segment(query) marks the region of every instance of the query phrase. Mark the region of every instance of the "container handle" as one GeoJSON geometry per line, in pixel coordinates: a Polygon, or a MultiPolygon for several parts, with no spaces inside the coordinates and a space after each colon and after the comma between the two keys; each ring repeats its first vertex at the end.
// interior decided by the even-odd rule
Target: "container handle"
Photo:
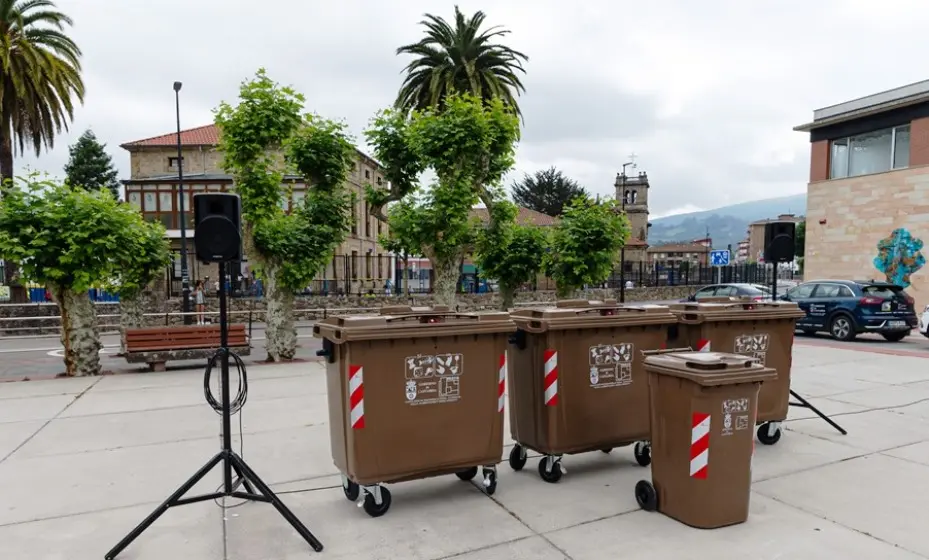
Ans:
{"type": "Polygon", "coordinates": [[[685,324],[699,324],[704,322],[704,318],[702,314],[692,313],[685,313],[679,316],[679,322],[685,324]]]}
{"type": "Polygon", "coordinates": [[[417,320],[421,323],[436,323],[445,322],[447,318],[456,319],[469,319],[476,320],[480,318],[477,314],[450,313],[439,312],[435,313],[421,313],[405,315],[395,316],[386,319],[387,323],[399,321],[417,320]]]}
{"type": "Polygon", "coordinates": [[[670,353],[674,353],[693,352],[693,349],[690,347],[681,347],[679,348],[660,349],[650,350],[641,350],[642,354],[646,357],[650,356],[666,354],[670,353]]]}
{"type": "Polygon", "coordinates": [[[600,307],[593,307],[578,310],[576,314],[581,315],[598,313],[602,316],[610,316],[615,315],[619,312],[626,312],[633,311],[639,313],[646,312],[646,309],[639,307],[611,306],[602,306],[600,307]]]}
{"type": "Polygon", "coordinates": [[[758,362],[759,360],[751,359],[737,361],[725,362],[722,361],[710,363],[691,361],[685,361],[686,366],[691,369],[706,371],[717,371],[729,369],[731,367],[738,367],[749,368],[753,364],[758,362]]]}

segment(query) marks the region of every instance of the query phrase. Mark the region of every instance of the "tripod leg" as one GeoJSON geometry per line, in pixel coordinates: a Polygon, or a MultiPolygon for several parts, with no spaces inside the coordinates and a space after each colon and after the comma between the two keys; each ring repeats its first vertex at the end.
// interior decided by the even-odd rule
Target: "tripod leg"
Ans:
{"type": "MultiPolygon", "coordinates": [[[[234,461],[232,464],[232,468],[237,475],[239,481],[245,488],[248,493],[254,494],[255,492],[253,487],[247,478],[244,476],[242,471],[234,461]]],[[[237,489],[238,483],[234,484],[234,489],[237,489]]]]}
{"type": "Polygon", "coordinates": [[[221,452],[211,459],[190,478],[183,484],[136,527],[112,548],[105,556],[105,560],[112,560],[139,536],[162,515],[191,489],[212,469],[223,459],[225,453],[221,452]]]}
{"type": "Polygon", "coordinates": [[[323,551],[323,545],[309,530],[287,507],[277,496],[238,455],[232,454],[230,458],[233,465],[238,467],[243,473],[246,479],[250,480],[257,488],[259,493],[267,497],[275,508],[317,553],[323,551]]]}
{"type": "Polygon", "coordinates": [[[808,401],[792,390],[789,390],[790,394],[800,402],[801,406],[810,410],[816,414],[831,426],[843,435],[847,435],[847,431],[822,412],[808,401]]]}

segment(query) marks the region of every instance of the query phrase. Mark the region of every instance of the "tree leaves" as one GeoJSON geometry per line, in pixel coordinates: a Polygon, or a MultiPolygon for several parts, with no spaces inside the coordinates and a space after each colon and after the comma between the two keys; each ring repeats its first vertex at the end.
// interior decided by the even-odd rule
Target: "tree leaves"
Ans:
{"type": "Polygon", "coordinates": [[[512,294],[520,285],[534,280],[541,270],[548,243],[548,233],[538,226],[521,225],[516,223],[519,208],[507,201],[499,201],[491,211],[495,214],[489,226],[481,229],[477,235],[476,251],[477,263],[483,275],[498,281],[503,296],[503,308],[510,307],[512,294]]]}
{"type": "Polygon", "coordinates": [[[513,200],[519,205],[550,216],[560,216],[563,212],[564,208],[570,201],[579,196],[587,197],[588,193],[575,181],[564,175],[561,171],[553,167],[545,170],[538,171],[533,175],[526,174],[520,181],[512,183],[513,200]]]}
{"type": "Polygon", "coordinates": [[[619,252],[629,237],[629,224],[624,214],[620,213],[616,201],[597,202],[585,197],[578,197],[568,204],[561,220],[556,226],[552,237],[551,250],[547,255],[545,265],[548,274],[555,279],[559,296],[564,297],[586,285],[598,284],[606,280],[611,273],[619,252]]]}
{"type": "Polygon", "coordinates": [[[88,129],[81,136],[76,143],[69,147],[69,160],[64,168],[67,183],[73,187],[83,188],[87,190],[108,189],[114,198],[118,198],[120,184],[117,171],[113,166],[111,157],[105,150],[105,145],[100,143],[92,131],[88,129]]]}

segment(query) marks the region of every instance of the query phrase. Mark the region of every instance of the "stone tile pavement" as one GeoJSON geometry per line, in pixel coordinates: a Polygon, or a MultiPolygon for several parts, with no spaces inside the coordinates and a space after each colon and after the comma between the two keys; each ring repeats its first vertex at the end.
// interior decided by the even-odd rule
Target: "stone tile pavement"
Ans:
{"type": "MultiPolygon", "coordinates": [[[[501,464],[499,487],[493,498],[452,476],[393,485],[394,503],[388,515],[374,520],[345,500],[330,456],[325,384],[319,362],[251,368],[249,400],[241,417],[245,458],[327,547],[318,558],[375,559],[547,560],[712,558],[716,560],[827,558],[901,560],[929,559],[929,510],[929,359],[801,344],[795,348],[793,387],[844,424],[850,435],[842,436],[804,410],[794,408],[783,439],[776,446],[757,446],[750,520],[742,525],[710,531],[689,528],[659,514],[640,511],[633,497],[633,485],[649,473],[635,464],[630,448],[565,457],[568,473],[558,485],[540,482],[533,458],[520,474],[501,464]]],[[[201,374],[195,370],[0,384],[0,559],[96,560],[218,449],[219,417],[202,402],[201,374]]],[[[211,501],[170,510],[119,557],[129,559],[311,559],[309,548],[268,505],[251,503],[223,510],[211,501]]],[[[218,470],[197,489],[211,491],[219,484],[218,470]]]]}

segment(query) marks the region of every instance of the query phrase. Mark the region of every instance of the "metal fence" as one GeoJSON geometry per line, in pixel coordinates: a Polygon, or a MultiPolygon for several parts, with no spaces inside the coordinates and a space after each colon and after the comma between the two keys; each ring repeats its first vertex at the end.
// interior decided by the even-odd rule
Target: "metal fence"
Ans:
{"type": "MultiPolygon", "coordinates": [[[[304,295],[384,295],[430,293],[434,284],[434,274],[426,259],[410,259],[405,261],[401,258],[385,255],[354,255],[337,255],[315,280],[298,293],[304,295]]],[[[771,264],[739,264],[722,267],[673,262],[627,262],[624,275],[617,267],[606,281],[594,287],[618,289],[622,283],[636,287],[682,286],[698,286],[716,283],[770,283],[773,273],[771,264]]],[[[464,262],[458,283],[458,292],[481,293],[497,291],[496,283],[481,276],[472,264],[464,262]]],[[[226,287],[232,297],[263,297],[263,283],[250,274],[237,274],[226,279],[226,287]]],[[[546,291],[555,289],[555,281],[541,274],[535,281],[522,285],[520,291],[546,291]]],[[[204,284],[207,294],[214,293],[219,288],[215,269],[201,266],[199,272],[206,274],[204,284]]],[[[167,290],[172,297],[182,296],[182,282],[175,277],[168,280],[167,290]]],[[[780,271],[783,278],[794,277],[789,271],[780,271]]],[[[191,291],[195,286],[197,278],[192,276],[191,291]]]]}

